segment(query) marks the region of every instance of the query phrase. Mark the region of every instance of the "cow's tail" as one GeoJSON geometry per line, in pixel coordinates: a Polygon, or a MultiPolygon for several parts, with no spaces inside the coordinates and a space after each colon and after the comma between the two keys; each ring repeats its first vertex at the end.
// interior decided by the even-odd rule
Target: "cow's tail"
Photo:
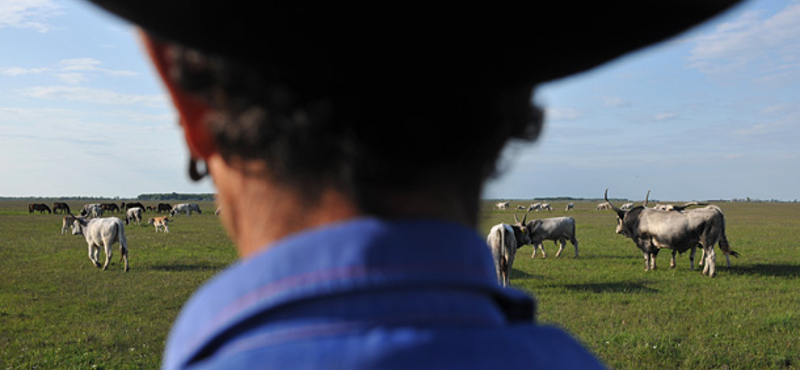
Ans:
{"type": "Polygon", "coordinates": [[[724,225],[723,226],[721,237],[719,243],[720,248],[723,252],[723,253],[727,255],[731,255],[738,258],[741,255],[737,252],[732,250],[726,236],[724,225]]]}
{"type": "Polygon", "coordinates": [[[120,222],[118,230],[118,236],[120,248],[120,262],[124,261],[124,268],[127,272],[129,268],[128,264],[129,262],[129,258],[127,242],[125,231],[125,228],[120,222]]]}
{"type": "Polygon", "coordinates": [[[720,249],[726,254],[731,255],[738,258],[741,255],[737,252],[732,250],[726,237],[724,233],[723,233],[719,243],[720,249]]]}

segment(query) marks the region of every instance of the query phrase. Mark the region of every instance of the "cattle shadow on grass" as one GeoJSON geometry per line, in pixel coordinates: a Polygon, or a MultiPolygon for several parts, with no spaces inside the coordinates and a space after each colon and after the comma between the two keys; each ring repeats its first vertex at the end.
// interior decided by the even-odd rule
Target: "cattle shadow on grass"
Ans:
{"type": "Polygon", "coordinates": [[[721,271],[729,271],[728,273],[732,275],[754,275],[787,278],[800,278],[800,265],[790,264],[756,264],[750,265],[732,266],[730,269],[720,268],[718,262],[717,269],[721,271]]]}
{"type": "Polygon", "coordinates": [[[642,283],[622,282],[614,282],[610,283],[597,283],[575,284],[571,284],[563,285],[563,287],[570,290],[582,292],[603,293],[659,293],[659,290],[651,288],[642,283]]]}

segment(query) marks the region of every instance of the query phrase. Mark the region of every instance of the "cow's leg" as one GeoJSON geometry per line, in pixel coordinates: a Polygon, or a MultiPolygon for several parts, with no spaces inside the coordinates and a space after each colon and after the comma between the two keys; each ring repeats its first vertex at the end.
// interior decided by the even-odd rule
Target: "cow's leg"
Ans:
{"type": "Polygon", "coordinates": [[[694,265],[695,255],[697,247],[695,246],[694,245],[691,249],[690,254],[690,268],[693,272],[694,270],[694,265]]]}
{"type": "Polygon", "coordinates": [[[546,254],[544,249],[543,246],[544,241],[541,241],[538,245],[540,251],[543,259],[546,259],[546,254]]]}
{"type": "Polygon", "coordinates": [[[672,269],[674,269],[676,266],[676,258],[677,250],[672,250],[671,254],[670,267],[672,269]]]}
{"type": "Polygon", "coordinates": [[[166,223],[162,226],[164,226],[164,231],[165,233],[169,233],[169,231],[166,223]]]}
{"type": "Polygon", "coordinates": [[[97,267],[101,267],[98,261],[98,249],[93,245],[95,244],[89,244],[88,247],[88,258],[89,256],[91,262],[97,267]]]}
{"type": "Polygon", "coordinates": [[[575,251],[575,258],[578,258],[578,243],[577,239],[573,237],[570,242],[573,244],[575,251]]]}
{"type": "Polygon", "coordinates": [[[564,238],[560,238],[558,241],[559,246],[559,250],[557,252],[556,257],[560,257],[561,253],[562,253],[564,248],[566,245],[566,239],[564,238]]]}
{"type": "Polygon", "coordinates": [[[113,251],[110,245],[110,243],[104,243],[104,250],[106,255],[105,262],[102,267],[102,270],[106,271],[111,259],[113,251]]]}
{"type": "Polygon", "coordinates": [[[646,272],[650,270],[649,252],[643,252],[644,261],[645,265],[645,270],[646,272]]]}
{"type": "MultiPolygon", "coordinates": [[[[702,274],[711,277],[715,277],[715,252],[713,246],[707,248],[705,252],[705,264],[702,274]]],[[[703,248],[706,249],[706,247],[703,248]]]]}
{"type": "Polygon", "coordinates": [[[706,253],[705,249],[704,249],[701,244],[700,249],[701,255],[699,260],[698,263],[699,266],[704,266],[706,253]]]}

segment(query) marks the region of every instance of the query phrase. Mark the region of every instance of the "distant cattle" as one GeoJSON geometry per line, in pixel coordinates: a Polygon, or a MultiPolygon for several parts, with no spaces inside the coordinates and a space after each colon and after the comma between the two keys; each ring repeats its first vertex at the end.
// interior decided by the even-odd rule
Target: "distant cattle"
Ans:
{"type": "Polygon", "coordinates": [[[495,208],[502,210],[506,210],[510,207],[510,203],[508,202],[499,202],[495,204],[495,208]]]}
{"type": "Polygon", "coordinates": [[[508,286],[510,282],[510,276],[516,250],[521,246],[530,243],[528,236],[524,229],[514,225],[502,224],[503,223],[493,226],[487,237],[487,243],[490,249],[495,267],[497,282],[503,286],[508,286]]]}
{"type": "Polygon", "coordinates": [[[138,207],[134,207],[129,209],[126,212],[126,216],[125,220],[126,224],[130,224],[130,223],[135,221],[136,225],[140,225],[142,218],[143,209],[138,207]]]}
{"type": "Polygon", "coordinates": [[[119,212],[120,210],[119,206],[118,206],[114,203],[101,203],[100,206],[104,211],[113,212],[119,212]]]}
{"type": "Polygon", "coordinates": [[[53,210],[52,208],[53,213],[59,213],[56,211],[60,210],[64,213],[70,214],[71,212],[70,208],[67,203],[61,202],[57,202],[53,203],[53,210]]]}
{"type": "Polygon", "coordinates": [[[156,210],[158,213],[165,212],[170,212],[172,209],[172,205],[171,205],[168,203],[159,203],[156,210]]]}
{"type": "Polygon", "coordinates": [[[596,210],[605,210],[610,209],[609,203],[605,202],[597,205],[596,210]]]}
{"type": "Polygon", "coordinates": [[[172,221],[167,217],[169,216],[160,216],[162,217],[157,217],[149,218],[148,220],[148,224],[153,225],[155,228],[155,232],[158,233],[160,227],[163,227],[165,233],[169,233],[168,224],[168,223],[172,221]]]}
{"type": "Polygon", "coordinates": [[[550,203],[546,203],[541,205],[541,210],[544,211],[544,210],[553,211],[553,209],[550,203]]]}
{"type": "Polygon", "coordinates": [[[40,213],[44,213],[45,211],[49,214],[53,212],[51,210],[46,204],[36,203],[32,203],[34,204],[29,204],[28,209],[29,209],[29,213],[34,213],[34,211],[39,211],[40,213]]]}
{"type": "Polygon", "coordinates": [[[170,216],[175,216],[176,214],[183,213],[188,214],[186,215],[191,216],[192,212],[196,212],[200,214],[202,213],[198,204],[194,203],[184,203],[182,204],[178,204],[174,206],[170,212],[170,216]]]}
{"type": "Polygon", "coordinates": [[[98,258],[98,248],[103,247],[105,254],[105,262],[102,266],[102,270],[106,270],[112,257],[112,245],[119,242],[121,258],[120,256],[120,262],[124,261],[124,270],[128,272],[129,268],[127,240],[125,234],[125,228],[123,222],[118,218],[112,217],[110,218],[99,218],[88,220],[77,218],[73,221],[72,235],[83,235],[88,245],[88,255],[93,264],[97,267],[101,267],[98,258]]]}
{"type": "Polygon", "coordinates": [[[536,204],[531,204],[528,209],[528,212],[533,211],[537,211],[537,212],[541,210],[541,203],[534,203],[536,204]]]}
{"type": "Polygon", "coordinates": [[[565,210],[566,211],[574,210],[574,203],[571,202],[566,205],[565,210]]]}
{"type": "Polygon", "coordinates": [[[104,210],[100,204],[85,204],[80,214],[81,216],[98,218],[103,216],[104,210]]]}
{"type": "Polygon", "coordinates": [[[141,210],[145,210],[146,208],[144,205],[138,202],[134,202],[132,203],[122,203],[122,209],[123,207],[126,211],[131,208],[138,207],[143,209],[141,210]]]}

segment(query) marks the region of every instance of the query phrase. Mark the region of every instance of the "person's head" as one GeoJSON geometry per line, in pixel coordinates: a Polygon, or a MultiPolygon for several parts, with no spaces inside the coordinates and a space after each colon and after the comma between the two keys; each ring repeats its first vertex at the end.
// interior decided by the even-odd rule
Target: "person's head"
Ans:
{"type": "Polygon", "coordinates": [[[535,140],[541,129],[543,112],[532,104],[532,91],[537,84],[586,70],[620,55],[675,34],[727,8],[733,1],[692,1],[658,4],[624,1],[589,4],[583,13],[569,4],[535,5],[533,13],[504,8],[490,9],[407,3],[401,8],[393,5],[311,4],[300,2],[274,2],[170,0],[91,0],[144,28],[152,54],[180,110],[193,158],[205,159],[211,150],[238,171],[294,190],[311,205],[323,191],[332,189],[349,199],[361,213],[383,217],[440,216],[443,209],[459,213],[451,218],[475,225],[479,198],[485,180],[496,172],[496,162],[504,146],[510,139],[535,140]]]}

